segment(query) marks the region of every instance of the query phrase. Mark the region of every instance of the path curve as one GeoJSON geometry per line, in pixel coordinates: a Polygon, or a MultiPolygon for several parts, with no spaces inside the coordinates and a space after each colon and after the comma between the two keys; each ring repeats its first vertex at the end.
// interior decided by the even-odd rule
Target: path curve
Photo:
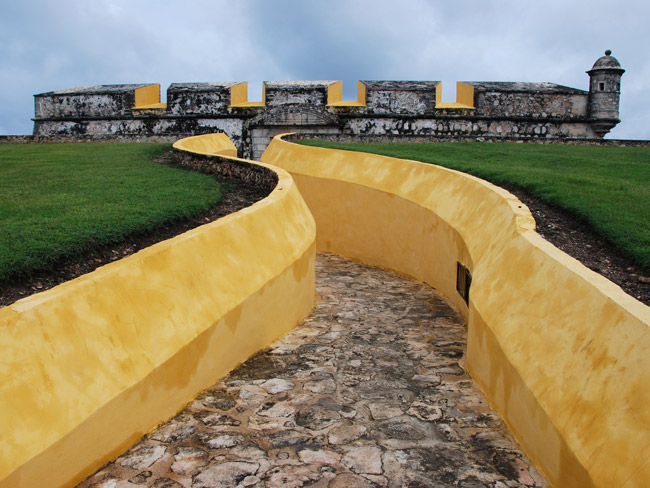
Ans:
{"type": "Polygon", "coordinates": [[[544,480],[513,440],[502,421],[464,370],[465,326],[432,288],[404,277],[329,254],[317,256],[317,303],[311,315],[289,334],[247,361],[189,404],[182,412],[147,436],[119,458],[80,484],[79,488],[302,487],[495,487],[546,486],[544,480]]]}

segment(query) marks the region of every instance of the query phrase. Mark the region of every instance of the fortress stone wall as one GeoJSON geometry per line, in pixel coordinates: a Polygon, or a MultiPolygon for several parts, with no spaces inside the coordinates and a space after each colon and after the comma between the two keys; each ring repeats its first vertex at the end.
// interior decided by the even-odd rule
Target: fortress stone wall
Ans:
{"type": "Polygon", "coordinates": [[[167,103],[160,103],[160,86],[156,84],[90,86],[35,95],[34,137],[39,138],[61,138],[176,139],[190,135],[224,132],[236,145],[241,156],[258,159],[274,135],[285,132],[296,132],[330,138],[387,139],[422,137],[451,139],[484,138],[536,140],[580,140],[601,138],[619,122],[620,79],[624,71],[608,50],[588,72],[590,79],[589,91],[548,83],[494,82],[466,82],[457,84],[457,102],[442,102],[442,84],[437,81],[359,81],[357,100],[343,101],[341,81],[323,81],[265,82],[262,102],[248,101],[246,82],[172,84],[167,91],[167,103]]]}

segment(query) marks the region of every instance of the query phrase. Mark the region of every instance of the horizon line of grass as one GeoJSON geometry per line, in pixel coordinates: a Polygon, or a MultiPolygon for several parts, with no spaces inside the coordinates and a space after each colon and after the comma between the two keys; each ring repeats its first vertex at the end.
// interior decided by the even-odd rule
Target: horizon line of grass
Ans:
{"type": "Polygon", "coordinates": [[[498,185],[510,185],[522,189],[544,202],[566,211],[589,224],[594,230],[647,272],[650,272],[650,147],[579,146],[573,145],[461,142],[405,143],[338,143],[316,140],[297,141],[306,145],[365,152],[435,164],[468,173],[498,185]]]}
{"type": "Polygon", "coordinates": [[[214,178],[195,172],[153,163],[152,158],[162,152],[171,151],[171,144],[133,143],[58,143],[54,144],[0,144],[0,281],[26,277],[54,266],[63,259],[77,256],[102,246],[116,244],[130,235],[151,230],[160,225],[190,217],[208,209],[221,199],[221,187],[214,178]]]}

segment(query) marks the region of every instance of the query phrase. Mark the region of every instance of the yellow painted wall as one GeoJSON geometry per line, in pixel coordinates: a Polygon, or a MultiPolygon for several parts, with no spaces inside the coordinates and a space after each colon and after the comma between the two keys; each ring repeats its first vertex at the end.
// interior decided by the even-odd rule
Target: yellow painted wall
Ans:
{"type": "Polygon", "coordinates": [[[474,101],[474,87],[468,84],[460,82],[457,82],[457,102],[470,108],[475,108],[474,101]]]}
{"type": "MultiPolygon", "coordinates": [[[[250,207],[156,245],[76,279],[0,309],[0,488],[73,486],[120,453],[241,362],[288,331],[310,312],[314,300],[315,223],[293,180],[285,171],[275,168],[280,182],[268,197],[250,207]]],[[[200,151],[210,144],[194,140],[200,151]]]]}
{"type": "Polygon", "coordinates": [[[650,476],[650,308],[633,299],[612,283],[589,270],[541,238],[534,230],[534,221],[528,209],[511,194],[477,178],[437,166],[373,155],[295,145],[275,138],[261,160],[282,166],[293,175],[315,218],[318,230],[317,247],[371,264],[391,268],[428,283],[443,293],[468,320],[467,367],[535,463],[555,487],[646,487],[650,476]],[[455,291],[456,260],[466,265],[473,275],[469,310],[455,291]]]}
{"type": "Polygon", "coordinates": [[[237,158],[237,151],[236,147],[226,134],[222,133],[214,133],[198,136],[193,136],[176,141],[173,145],[174,148],[183,151],[204,155],[212,155],[227,156],[237,158]]]}
{"type": "Polygon", "coordinates": [[[262,101],[258,102],[248,102],[248,82],[242,82],[230,88],[231,99],[230,104],[231,107],[244,107],[265,106],[265,94],[266,86],[267,85],[263,84],[263,88],[262,101]]]}
{"type": "Polygon", "coordinates": [[[328,86],[328,100],[327,105],[330,106],[348,107],[359,106],[366,106],[366,101],[367,87],[360,80],[357,85],[357,101],[343,101],[342,96],[342,83],[340,80],[339,82],[333,83],[328,86]]]}
{"type": "Polygon", "coordinates": [[[141,109],[166,108],[166,103],[160,103],[160,84],[156,83],[157,84],[152,84],[139,88],[135,89],[135,105],[131,108],[136,110],[141,109]]]}
{"type": "Polygon", "coordinates": [[[442,90],[443,84],[441,81],[436,87],[436,109],[475,109],[474,102],[474,87],[470,85],[457,81],[456,102],[442,102],[442,90]]]}
{"type": "Polygon", "coordinates": [[[328,98],[327,105],[330,105],[338,103],[342,101],[342,80],[337,82],[333,83],[328,86],[328,98]]]}

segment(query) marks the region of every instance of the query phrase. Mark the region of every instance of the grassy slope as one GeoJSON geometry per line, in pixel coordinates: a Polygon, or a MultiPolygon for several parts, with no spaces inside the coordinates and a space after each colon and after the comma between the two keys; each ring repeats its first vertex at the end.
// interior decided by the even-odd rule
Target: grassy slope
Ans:
{"type": "Polygon", "coordinates": [[[650,147],[618,147],[459,142],[455,143],[404,143],[382,144],[358,143],[344,144],[321,141],[302,141],[306,144],[368,152],[437,164],[472,174],[497,184],[511,184],[524,189],[541,200],[567,210],[589,222],[598,232],[650,272],[650,147]]]}
{"type": "Polygon", "coordinates": [[[78,254],[90,248],[119,241],[129,234],[150,229],[162,223],[189,216],[208,208],[221,199],[220,186],[214,179],[200,174],[159,165],[151,161],[152,156],[161,151],[170,150],[169,144],[129,144],[88,143],[84,144],[0,144],[0,280],[21,275],[45,268],[63,257],[78,254]]]}

